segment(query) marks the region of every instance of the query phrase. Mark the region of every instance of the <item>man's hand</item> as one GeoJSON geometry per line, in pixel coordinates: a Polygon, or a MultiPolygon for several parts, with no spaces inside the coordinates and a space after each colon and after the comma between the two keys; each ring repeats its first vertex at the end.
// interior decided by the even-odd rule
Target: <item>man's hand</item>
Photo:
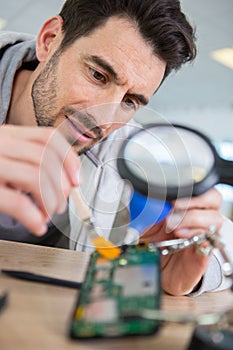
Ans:
{"type": "MultiPolygon", "coordinates": [[[[162,222],[145,231],[141,237],[140,242],[154,242],[177,238],[189,238],[193,236],[207,231],[210,225],[215,225],[217,231],[220,231],[223,219],[219,210],[222,200],[218,190],[212,189],[200,196],[189,199],[180,199],[173,203],[174,207],[170,215],[162,222]]],[[[195,245],[181,251],[162,257],[161,265],[162,269],[162,286],[165,292],[174,295],[184,295],[190,293],[195,287],[201,279],[209,263],[210,256],[205,256],[198,252],[195,245]]]]}
{"type": "Polygon", "coordinates": [[[72,186],[78,186],[79,159],[68,143],[56,129],[48,128],[13,126],[0,126],[0,211],[13,217],[19,221],[33,233],[38,236],[44,234],[47,230],[47,223],[53,214],[65,212],[66,207],[66,201],[72,186]]]}

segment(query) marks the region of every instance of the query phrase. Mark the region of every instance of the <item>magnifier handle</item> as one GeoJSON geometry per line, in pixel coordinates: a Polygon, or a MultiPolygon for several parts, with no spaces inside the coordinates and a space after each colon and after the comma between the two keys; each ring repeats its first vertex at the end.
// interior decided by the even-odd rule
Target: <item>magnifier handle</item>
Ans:
{"type": "Polygon", "coordinates": [[[143,195],[136,191],[134,191],[131,199],[130,206],[130,222],[129,226],[137,231],[140,236],[145,229],[158,223],[164,219],[169,213],[172,207],[170,203],[163,201],[154,199],[143,195]]]}
{"type": "Polygon", "coordinates": [[[218,171],[220,176],[220,178],[219,182],[222,183],[226,184],[231,185],[233,186],[233,161],[231,161],[220,158],[218,167],[218,171]]]}

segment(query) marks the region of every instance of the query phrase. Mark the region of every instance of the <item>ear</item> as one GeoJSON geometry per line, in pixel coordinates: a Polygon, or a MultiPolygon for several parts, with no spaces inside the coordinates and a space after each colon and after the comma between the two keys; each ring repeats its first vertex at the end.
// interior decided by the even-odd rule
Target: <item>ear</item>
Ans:
{"type": "Polygon", "coordinates": [[[61,41],[63,19],[59,16],[54,16],[46,21],[43,25],[37,37],[36,43],[36,47],[37,57],[40,62],[45,61],[48,56],[53,48],[59,45],[61,41]]]}

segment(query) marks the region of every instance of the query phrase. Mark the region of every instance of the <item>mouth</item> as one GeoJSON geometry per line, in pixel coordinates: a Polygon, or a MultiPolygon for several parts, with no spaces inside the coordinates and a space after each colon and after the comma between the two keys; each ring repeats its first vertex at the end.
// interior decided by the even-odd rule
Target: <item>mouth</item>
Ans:
{"type": "Polygon", "coordinates": [[[68,122],[69,128],[70,128],[72,133],[76,140],[80,142],[81,143],[90,143],[90,141],[92,141],[96,139],[96,136],[94,132],[86,128],[85,126],[75,119],[74,121],[72,118],[73,117],[68,117],[66,114],[65,117],[68,122]]]}

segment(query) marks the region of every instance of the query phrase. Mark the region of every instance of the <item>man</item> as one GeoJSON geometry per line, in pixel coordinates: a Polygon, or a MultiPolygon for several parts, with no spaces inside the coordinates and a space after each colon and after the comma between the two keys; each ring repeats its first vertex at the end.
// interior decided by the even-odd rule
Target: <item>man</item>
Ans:
{"type": "MultiPolygon", "coordinates": [[[[92,207],[97,226],[102,234],[109,235],[111,226],[115,224],[116,216],[120,213],[121,197],[112,190],[119,179],[111,163],[111,159],[116,159],[119,146],[124,138],[130,133],[133,126],[126,125],[140,106],[146,105],[167,75],[173,70],[179,69],[183,63],[193,60],[195,56],[194,32],[181,11],[179,2],[175,0],[89,0],[67,0],[60,13],[45,22],[36,40],[24,34],[2,33],[0,38],[1,48],[1,120],[3,125],[0,129],[0,202],[1,222],[0,238],[58,246],[61,232],[78,242],[78,248],[87,248],[86,237],[71,198],[69,202],[69,217],[67,213],[67,199],[74,186],[82,185],[83,195],[92,207]],[[98,143],[94,153],[105,163],[104,170],[92,169],[86,158],[82,153],[98,143]],[[69,223],[69,232],[65,231],[69,223]]],[[[220,258],[200,255],[193,247],[162,260],[163,289],[170,294],[185,294],[223,288],[220,258]]],[[[166,220],[147,231],[141,240],[152,241],[184,236],[188,237],[207,230],[213,224],[219,232],[223,220],[219,210],[221,199],[217,192],[213,189],[198,198],[174,202],[173,214],[166,220]]],[[[121,190],[123,198],[125,193],[121,190]]]]}

